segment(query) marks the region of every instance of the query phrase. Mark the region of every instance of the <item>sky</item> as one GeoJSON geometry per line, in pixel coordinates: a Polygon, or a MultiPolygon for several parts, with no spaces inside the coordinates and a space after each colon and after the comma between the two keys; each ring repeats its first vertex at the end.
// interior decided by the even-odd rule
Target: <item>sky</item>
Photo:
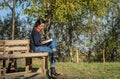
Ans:
{"type": "MultiPolygon", "coordinates": [[[[2,7],[0,7],[0,18],[4,19],[2,18],[6,17],[7,13],[10,13],[10,10],[6,8],[2,9],[2,7]]],[[[0,4],[2,1],[4,0],[0,0],[0,4]]]]}
{"type": "MultiPolygon", "coordinates": [[[[3,10],[0,6],[0,18],[4,19],[4,18],[8,16],[6,15],[12,13],[10,9],[7,7],[6,6],[3,10]]],[[[15,11],[20,14],[21,17],[19,18],[22,18],[26,16],[26,14],[25,16],[22,12],[24,11],[22,11],[22,7],[20,6],[18,7],[16,7],[15,11]]],[[[4,0],[0,0],[0,4],[2,1],[4,0]]],[[[12,4],[11,3],[11,5],[12,5],[12,4]]]]}
{"type": "MultiPolygon", "coordinates": [[[[11,12],[11,10],[7,8],[8,9],[0,9],[0,18],[2,18],[2,19],[6,17],[8,13],[9,15],[11,12]]],[[[22,12],[21,9],[22,11],[21,7],[17,8],[15,11],[18,13],[20,13],[21,18],[25,16],[22,12]]]]}
{"type": "Polygon", "coordinates": [[[0,10],[0,18],[4,19],[2,18],[6,17],[7,13],[7,11],[5,10],[0,10]]]}

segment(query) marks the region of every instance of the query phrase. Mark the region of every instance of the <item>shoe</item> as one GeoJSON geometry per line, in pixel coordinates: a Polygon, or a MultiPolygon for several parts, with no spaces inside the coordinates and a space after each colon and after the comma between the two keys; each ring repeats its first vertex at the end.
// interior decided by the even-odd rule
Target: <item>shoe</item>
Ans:
{"type": "Polygon", "coordinates": [[[51,72],[51,77],[55,77],[59,75],[61,75],[57,73],[55,69],[55,67],[52,67],[50,68],[51,72]]]}
{"type": "Polygon", "coordinates": [[[51,79],[51,77],[49,73],[49,70],[46,71],[47,79],[51,79]]]}

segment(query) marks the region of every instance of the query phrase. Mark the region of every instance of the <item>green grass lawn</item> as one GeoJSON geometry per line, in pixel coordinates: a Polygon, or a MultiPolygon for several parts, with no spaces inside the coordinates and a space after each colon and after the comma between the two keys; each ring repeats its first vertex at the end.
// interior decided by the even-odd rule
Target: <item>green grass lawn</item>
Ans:
{"type": "Polygon", "coordinates": [[[78,63],[64,62],[65,63],[60,62],[62,63],[57,63],[57,72],[58,70],[61,74],[62,75],[57,78],[59,79],[120,79],[120,63],[78,63]]]}
{"type": "MultiPolygon", "coordinates": [[[[56,66],[56,68],[59,73],[60,73],[62,74],[55,79],[120,79],[120,64],[119,62],[107,63],[85,63],[79,62],[81,63],[64,62],[60,62],[58,63],[57,61],[56,66]]],[[[40,61],[39,59],[35,59],[33,62],[33,67],[35,68],[39,68],[40,66],[40,61]]],[[[20,60],[18,64],[20,64],[20,66],[25,67],[25,65],[22,65],[22,64],[24,60],[20,60]]]]}
{"type": "MultiPolygon", "coordinates": [[[[65,62],[60,62],[58,63],[57,61],[56,66],[56,68],[59,73],[61,73],[61,75],[56,78],[59,79],[120,79],[120,64],[119,62],[105,63],[81,63],[83,62],[79,63],[65,62]]],[[[33,66],[36,67],[38,66],[39,68],[39,64],[36,60],[33,62],[33,66]]]]}

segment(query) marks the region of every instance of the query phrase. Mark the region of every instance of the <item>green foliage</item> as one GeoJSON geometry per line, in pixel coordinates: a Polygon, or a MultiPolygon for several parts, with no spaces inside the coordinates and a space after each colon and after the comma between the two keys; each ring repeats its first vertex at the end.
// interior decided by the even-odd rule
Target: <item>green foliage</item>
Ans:
{"type": "Polygon", "coordinates": [[[83,15],[81,14],[89,13],[89,12],[94,14],[95,15],[103,16],[105,15],[108,8],[107,9],[107,5],[111,2],[109,0],[105,1],[107,0],[100,0],[102,1],[96,0],[88,0],[90,1],[86,0],[37,0],[35,1],[33,0],[28,2],[29,5],[29,2],[31,2],[30,6],[25,8],[27,9],[23,12],[26,14],[30,14],[28,15],[38,17],[44,17],[45,19],[45,15],[52,15],[52,20],[54,21],[59,20],[61,22],[66,23],[70,22],[71,19],[76,19],[77,17],[83,15]],[[84,11],[86,12],[83,12],[84,11]]]}
{"type": "Polygon", "coordinates": [[[120,48],[116,50],[118,51],[117,52],[120,54],[120,48]]]}
{"type": "MultiPolygon", "coordinates": [[[[98,19],[99,17],[104,16],[108,13],[105,12],[109,9],[106,7],[110,2],[109,0],[105,1],[107,0],[100,0],[102,1],[96,0],[88,0],[90,1],[86,0],[35,0],[37,1],[31,0],[33,1],[29,1],[28,4],[30,3],[29,7],[26,7],[25,11],[24,12],[25,14],[29,14],[31,16],[38,17],[42,17],[47,19],[51,19],[52,24],[54,21],[55,25],[57,22],[58,24],[56,27],[58,27],[58,30],[57,28],[56,31],[57,33],[59,28],[60,30],[61,28],[60,27],[65,25],[66,27],[67,28],[63,28],[64,31],[64,32],[68,32],[64,34],[69,37],[64,39],[68,40],[67,39],[70,41],[74,41],[72,40],[74,37],[74,33],[77,39],[78,37],[79,36],[81,32],[86,33],[86,34],[91,33],[91,40],[93,40],[93,36],[94,32],[98,32],[96,31],[100,29],[98,29],[96,30],[97,27],[95,26],[98,25],[100,23],[98,19]],[[95,20],[92,21],[92,20],[95,15],[95,20]],[[87,23],[84,22],[85,21],[87,21],[87,23]],[[96,25],[93,24],[96,23],[96,25]],[[63,25],[59,25],[60,24],[62,24],[63,25]],[[82,21],[83,19],[83,22],[82,21]]],[[[63,33],[62,30],[61,32],[63,33]]]]}
{"type": "MultiPolygon", "coordinates": [[[[10,18],[13,18],[9,15],[11,14],[7,15],[6,19],[5,17],[4,19],[1,23],[0,25],[2,29],[1,30],[1,34],[0,34],[3,40],[4,39],[11,39],[11,27],[12,29],[11,25],[12,19],[10,18]]],[[[17,25],[18,26],[20,22],[16,19],[16,23],[15,27],[16,25],[15,30],[16,35],[20,34],[19,33],[18,29],[17,25]]]]}
{"type": "MultiPolygon", "coordinates": [[[[92,48],[93,44],[95,47],[97,52],[101,52],[102,48],[105,47],[106,51],[110,53],[110,49],[111,50],[119,46],[119,44],[120,44],[118,40],[119,38],[114,30],[117,30],[115,29],[112,30],[112,28],[116,28],[115,25],[119,26],[119,19],[117,23],[114,17],[119,17],[120,13],[120,7],[118,7],[118,4],[119,0],[17,0],[17,2],[18,2],[16,6],[21,5],[24,10],[24,12],[23,13],[33,17],[33,18],[37,18],[41,17],[46,19],[49,20],[49,24],[48,22],[49,27],[47,26],[46,32],[50,32],[49,37],[55,36],[54,37],[59,41],[63,43],[63,41],[65,45],[59,45],[61,50],[58,52],[63,52],[67,53],[68,59],[70,59],[69,53],[69,49],[75,44],[80,45],[81,43],[88,46],[92,48]],[[78,36],[83,35],[87,38],[82,39],[78,36]],[[115,16],[112,16],[113,15],[115,16]]],[[[0,6],[4,8],[6,6],[3,6],[0,2],[0,6]]],[[[119,28],[118,26],[117,29],[119,28]]],[[[25,36],[24,34],[23,37],[25,36]]],[[[9,0],[8,1],[9,3],[9,0]]]]}
{"type": "MultiPolygon", "coordinates": [[[[15,20],[16,18],[15,23],[15,36],[14,34],[16,40],[17,39],[28,39],[30,35],[30,31],[31,29],[30,28],[32,24],[32,20],[34,20],[28,17],[27,16],[25,20],[24,17],[21,21],[20,16],[18,13],[16,17],[15,15],[15,20]],[[28,28],[29,26],[29,30],[28,28]]],[[[6,18],[3,19],[3,22],[0,18],[0,39],[3,40],[7,39],[5,40],[10,39],[12,38],[11,35],[12,30],[11,32],[12,25],[11,24],[12,20],[11,17],[12,19],[11,14],[8,14],[6,18]]]]}

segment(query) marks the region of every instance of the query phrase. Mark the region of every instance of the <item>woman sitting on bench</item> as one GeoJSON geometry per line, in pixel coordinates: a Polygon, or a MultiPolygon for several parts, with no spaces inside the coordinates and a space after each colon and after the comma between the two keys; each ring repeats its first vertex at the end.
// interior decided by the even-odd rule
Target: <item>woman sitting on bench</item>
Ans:
{"type": "Polygon", "coordinates": [[[31,35],[30,40],[30,44],[31,48],[33,51],[34,52],[48,52],[50,56],[50,63],[51,77],[57,76],[58,74],[55,69],[55,61],[54,54],[56,51],[56,42],[54,38],[51,42],[42,41],[41,34],[40,33],[43,28],[44,28],[45,24],[45,20],[41,19],[39,19],[35,22],[31,35]]]}

